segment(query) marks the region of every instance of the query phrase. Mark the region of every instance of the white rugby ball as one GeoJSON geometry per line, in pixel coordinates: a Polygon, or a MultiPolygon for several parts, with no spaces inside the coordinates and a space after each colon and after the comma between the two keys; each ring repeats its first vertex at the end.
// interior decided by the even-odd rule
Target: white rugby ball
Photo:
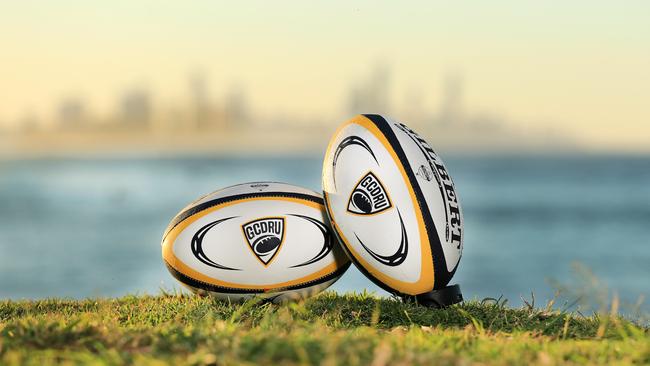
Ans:
{"type": "Polygon", "coordinates": [[[454,184],[444,164],[428,143],[406,125],[379,115],[358,115],[340,127],[331,140],[324,159],[323,184],[327,212],[334,230],[353,261],[365,275],[387,291],[400,295],[417,295],[445,287],[455,272],[461,257],[463,244],[462,213],[454,184]]]}
{"type": "Polygon", "coordinates": [[[288,184],[269,182],[257,182],[233,186],[212,193],[194,202],[181,211],[171,222],[164,235],[162,243],[162,255],[167,268],[176,279],[194,292],[234,300],[241,300],[262,294],[276,302],[305,298],[323,290],[336,281],[350,265],[349,260],[332,235],[325,211],[322,198],[318,193],[288,184]]]}

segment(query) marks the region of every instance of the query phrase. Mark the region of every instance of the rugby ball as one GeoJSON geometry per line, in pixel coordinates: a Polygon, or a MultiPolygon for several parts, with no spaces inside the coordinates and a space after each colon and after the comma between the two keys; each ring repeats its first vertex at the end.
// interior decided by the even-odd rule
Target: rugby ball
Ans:
{"type": "Polygon", "coordinates": [[[324,159],[323,186],[327,212],[334,230],[350,257],[364,274],[385,290],[398,295],[419,295],[445,287],[456,271],[463,248],[463,219],[458,197],[451,176],[439,156],[425,140],[404,124],[379,115],[359,115],[340,126],[331,140],[324,159]]]}
{"type": "Polygon", "coordinates": [[[275,302],[301,299],[320,292],[336,281],[350,265],[349,260],[332,235],[325,211],[322,196],[315,192],[288,184],[269,182],[257,182],[233,186],[212,193],[192,203],[174,217],[165,232],[162,242],[162,257],[168,269],[174,277],[193,292],[234,300],[244,300],[256,295],[263,295],[275,302]]]}

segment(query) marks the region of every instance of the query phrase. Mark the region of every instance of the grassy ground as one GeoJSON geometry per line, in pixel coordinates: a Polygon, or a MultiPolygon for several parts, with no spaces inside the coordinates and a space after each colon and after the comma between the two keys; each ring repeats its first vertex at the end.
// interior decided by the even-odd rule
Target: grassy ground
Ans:
{"type": "Polygon", "coordinates": [[[469,302],[443,310],[433,310],[388,299],[379,299],[366,295],[340,295],[326,293],[301,304],[275,305],[252,302],[236,305],[205,298],[177,295],[126,297],[117,299],[85,300],[0,301],[0,364],[14,365],[31,364],[186,364],[190,365],[267,364],[281,365],[304,364],[345,365],[425,365],[522,364],[529,365],[580,364],[650,364],[650,330],[617,317],[582,315],[528,307],[514,309],[495,302],[469,302]]]}

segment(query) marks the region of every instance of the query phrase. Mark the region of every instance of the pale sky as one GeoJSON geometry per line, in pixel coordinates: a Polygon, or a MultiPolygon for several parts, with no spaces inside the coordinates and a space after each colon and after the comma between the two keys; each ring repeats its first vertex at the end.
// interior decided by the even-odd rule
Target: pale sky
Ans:
{"type": "Polygon", "coordinates": [[[350,86],[367,77],[373,66],[381,62],[391,68],[393,100],[398,104],[408,106],[407,96],[416,91],[430,110],[440,102],[440,83],[447,72],[462,74],[468,110],[501,115],[524,128],[552,128],[567,135],[578,136],[594,148],[650,151],[650,1],[554,1],[534,2],[510,1],[463,2],[399,1],[327,1],[319,2],[259,1],[231,2],[112,1],[103,3],[83,1],[23,1],[0,2],[0,124],[8,125],[31,112],[45,121],[52,117],[60,100],[72,96],[83,96],[92,111],[102,114],[113,109],[120,94],[127,88],[144,85],[152,90],[158,103],[182,103],[188,92],[188,75],[197,69],[207,74],[215,98],[234,85],[243,85],[257,114],[339,117],[350,86]]]}

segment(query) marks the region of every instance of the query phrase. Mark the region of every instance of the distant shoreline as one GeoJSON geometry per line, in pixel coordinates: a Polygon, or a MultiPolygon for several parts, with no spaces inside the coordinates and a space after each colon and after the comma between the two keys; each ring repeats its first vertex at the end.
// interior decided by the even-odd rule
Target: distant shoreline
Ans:
{"type": "MultiPolygon", "coordinates": [[[[150,158],[206,156],[217,157],[272,157],[277,158],[297,156],[322,156],[336,128],[320,125],[307,128],[286,128],[228,129],[224,130],[212,129],[199,132],[193,131],[167,131],[157,133],[144,129],[126,129],[106,131],[43,131],[18,134],[0,134],[0,160],[89,157],[94,158],[150,158]]],[[[650,156],[650,150],[628,149],[597,149],[588,147],[576,141],[507,133],[486,133],[478,134],[465,129],[436,129],[435,133],[425,130],[423,135],[441,155],[456,156],[603,156],[650,156]]]]}
{"type": "MultiPolygon", "coordinates": [[[[126,151],[124,152],[93,152],[81,154],[67,154],[63,153],[45,154],[8,155],[0,154],[0,162],[25,161],[62,161],[141,160],[145,161],[195,159],[220,160],[286,160],[321,159],[323,154],[316,152],[287,152],[256,154],[236,152],[221,153],[215,152],[179,151],[175,152],[167,151],[126,151]]],[[[444,152],[440,154],[447,159],[475,159],[479,160],[510,159],[518,160],[525,159],[561,159],[565,158],[572,159],[650,159],[650,152],[591,151],[560,151],[552,152],[548,151],[526,152],[460,152],[456,151],[444,152]]]]}

